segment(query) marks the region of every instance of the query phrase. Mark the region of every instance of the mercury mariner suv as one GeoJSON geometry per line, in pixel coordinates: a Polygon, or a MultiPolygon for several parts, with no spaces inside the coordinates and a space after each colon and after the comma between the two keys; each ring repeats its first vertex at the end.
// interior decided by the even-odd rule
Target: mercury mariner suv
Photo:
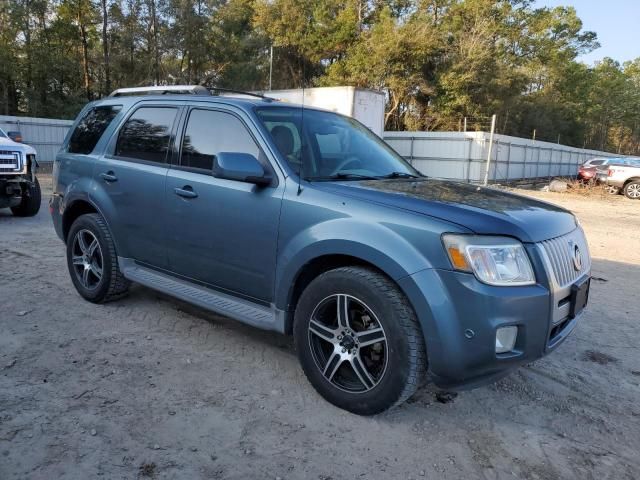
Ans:
{"type": "Polygon", "coordinates": [[[79,295],[96,304],[120,297],[132,281],[256,327],[292,335],[304,373],[320,395],[339,407],[364,415],[383,411],[408,399],[427,376],[444,389],[470,387],[496,380],[517,367],[554,351],[575,327],[588,299],[591,263],[584,232],[571,212],[550,204],[490,188],[426,178],[359,122],[334,113],[246,95],[213,94],[201,87],[178,86],[118,90],[108,98],[88,104],[79,115],[54,163],[54,191],[50,206],[56,232],[65,243],[69,273],[79,295]]]}
{"type": "Polygon", "coordinates": [[[24,217],[36,215],[40,209],[41,199],[41,192],[39,183],[35,175],[37,170],[36,151],[32,147],[15,141],[0,128],[0,208],[10,208],[14,215],[24,217]]]}

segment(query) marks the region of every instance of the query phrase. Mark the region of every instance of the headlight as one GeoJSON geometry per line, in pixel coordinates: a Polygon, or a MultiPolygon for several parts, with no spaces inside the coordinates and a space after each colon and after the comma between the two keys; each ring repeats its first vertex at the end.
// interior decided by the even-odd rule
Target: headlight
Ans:
{"type": "Polygon", "coordinates": [[[448,234],[443,236],[443,243],[453,266],[457,270],[471,272],[482,282],[492,285],[507,286],[530,285],[535,283],[535,276],[527,254],[522,244],[517,240],[507,237],[456,235],[448,234]]]}

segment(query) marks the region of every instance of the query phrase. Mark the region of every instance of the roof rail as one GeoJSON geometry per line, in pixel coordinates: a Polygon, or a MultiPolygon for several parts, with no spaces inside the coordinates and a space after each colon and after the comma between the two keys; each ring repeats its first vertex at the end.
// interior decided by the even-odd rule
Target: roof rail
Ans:
{"type": "Polygon", "coordinates": [[[278,100],[271,97],[266,96],[258,93],[226,88],[220,87],[211,87],[210,90],[218,92],[229,93],[233,93],[245,95],[255,97],[262,99],[266,101],[271,101],[278,100]]]}
{"type": "Polygon", "coordinates": [[[156,94],[160,95],[167,94],[183,94],[202,95],[207,96],[211,95],[210,91],[205,87],[198,85],[170,85],[166,86],[153,86],[143,87],[121,88],[114,91],[108,96],[113,97],[132,95],[156,94]]]}
{"type": "Polygon", "coordinates": [[[220,87],[212,87],[208,88],[200,85],[170,85],[166,86],[155,86],[141,87],[121,88],[112,92],[108,97],[114,97],[132,95],[148,95],[155,94],[159,95],[168,94],[187,94],[209,96],[214,92],[225,93],[232,93],[255,97],[268,101],[274,101],[276,99],[257,93],[220,87]]]}

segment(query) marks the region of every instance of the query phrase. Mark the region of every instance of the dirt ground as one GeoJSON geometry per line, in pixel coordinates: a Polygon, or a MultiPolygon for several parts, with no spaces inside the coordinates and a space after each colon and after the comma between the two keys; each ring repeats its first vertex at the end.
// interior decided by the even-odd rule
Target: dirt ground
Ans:
{"type": "MultiPolygon", "coordinates": [[[[603,199],[567,194],[525,192],[576,211],[587,233],[594,258],[591,303],[578,328],[555,354],[519,370],[498,383],[454,396],[441,395],[429,385],[402,407],[372,418],[362,418],[337,409],[320,398],[305,380],[288,337],[262,332],[189,306],[137,285],[122,301],[99,306],[83,301],[72,287],[65,264],[63,245],[53,231],[46,202],[36,218],[17,219],[7,209],[0,212],[0,479],[178,478],[183,479],[406,479],[410,478],[479,479],[635,479],[640,478],[640,333],[640,203],[618,196],[603,199]]],[[[45,187],[50,187],[50,179],[42,178],[45,187]]]]}

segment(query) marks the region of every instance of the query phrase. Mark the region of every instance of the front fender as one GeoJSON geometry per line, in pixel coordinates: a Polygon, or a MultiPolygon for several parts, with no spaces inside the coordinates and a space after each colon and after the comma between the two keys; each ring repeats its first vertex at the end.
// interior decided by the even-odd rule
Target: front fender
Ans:
{"type": "Polygon", "coordinates": [[[389,228],[380,224],[358,221],[351,217],[329,220],[312,226],[298,233],[282,248],[277,262],[275,302],[278,308],[286,309],[297,278],[303,267],[316,258],[328,255],[345,255],[357,258],[374,265],[391,278],[396,280],[421,270],[427,269],[432,267],[428,259],[402,236],[389,228]],[[339,238],[335,237],[339,231],[339,238]]]}

